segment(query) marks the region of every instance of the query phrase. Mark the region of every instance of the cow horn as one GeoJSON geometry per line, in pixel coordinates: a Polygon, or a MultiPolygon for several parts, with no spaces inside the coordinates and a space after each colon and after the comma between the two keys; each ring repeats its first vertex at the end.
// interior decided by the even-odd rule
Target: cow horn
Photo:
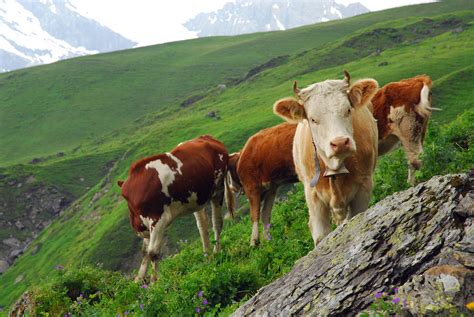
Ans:
{"type": "Polygon", "coordinates": [[[293,89],[295,96],[299,97],[300,90],[297,86],[297,81],[295,80],[293,84],[293,89]]]}
{"type": "Polygon", "coordinates": [[[343,70],[344,74],[344,79],[349,86],[350,84],[350,79],[351,79],[350,75],[347,70],[343,70]]]}

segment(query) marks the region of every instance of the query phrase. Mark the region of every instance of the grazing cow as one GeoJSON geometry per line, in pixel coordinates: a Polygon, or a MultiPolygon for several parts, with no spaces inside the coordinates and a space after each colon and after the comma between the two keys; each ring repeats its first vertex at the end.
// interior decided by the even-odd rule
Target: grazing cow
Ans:
{"type": "Polygon", "coordinates": [[[230,187],[235,194],[243,189],[250,203],[250,216],[253,224],[250,243],[253,247],[259,243],[259,227],[260,211],[262,211],[262,219],[264,226],[264,237],[269,240],[271,239],[270,230],[270,221],[272,208],[278,187],[283,184],[297,182],[298,180],[294,167],[293,159],[291,149],[296,128],[296,124],[284,123],[265,129],[257,133],[249,138],[241,152],[237,153],[231,155],[229,161],[229,171],[226,181],[226,186],[230,187]]]}
{"type": "Polygon", "coordinates": [[[373,113],[377,121],[379,136],[379,155],[382,155],[394,149],[401,143],[406,154],[409,166],[408,177],[407,181],[413,186],[415,183],[414,172],[422,166],[419,157],[423,149],[423,143],[429,119],[433,110],[440,110],[431,106],[431,89],[432,81],[426,74],[412,78],[402,80],[398,82],[390,83],[381,88],[372,99],[373,109],[373,113]]]}
{"type": "Polygon", "coordinates": [[[204,207],[210,200],[212,208],[212,220],[216,243],[214,252],[220,251],[220,235],[223,223],[221,209],[224,193],[224,179],[227,172],[228,158],[227,151],[222,143],[210,136],[201,136],[195,139],[182,143],[170,152],[149,157],[136,162],[131,166],[128,178],[125,182],[119,181],[123,197],[127,200],[130,214],[130,222],[136,233],[144,239],[143,243],[145,252],[136,280],[144,279],[150,260],[153,264],[152,280],[156,280],[158,258],[163,241],[165,230],[175,218],[188,214],[194,213],[202,241],[204,252],[209,252],[210,246],[208,234],[208,220],[204,207]]]}
{"type": "Polygon", "coordinates": [[[345,80],[329,80],[313,84],[300,91],[294,82],[294,92],[297,98],[287,98],[277,101],[274,106],[274,112],[289,122],[298,123],[293,144],[293,156],[298,177],[304,183],[305,195],[309,211],[309,226],[315,245],[330,232],[330,212],[335,223],[338,224],[358,213],[367,210],[373,186],[373,173],[376,165],[378,138],[376,121],[367,106],[378,89],[378,83],[372,79],[360,80],[351,85],[349,73],[345,72],[345,80]],[[319,178],[320,171],[324,171],[324,178],[319,178]]]}

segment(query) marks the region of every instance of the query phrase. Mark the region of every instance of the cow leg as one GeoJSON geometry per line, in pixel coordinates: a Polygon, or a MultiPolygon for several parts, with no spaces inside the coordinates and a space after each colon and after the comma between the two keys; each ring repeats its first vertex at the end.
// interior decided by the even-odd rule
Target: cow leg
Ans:
{"type": "Polygon", "coordinates": [[[218,197],[211,199],[212,213],[212,222],[215,239],[216,243],[214,247],[214,253],[217,253],[221,251],[220,237],[223,225],[223,220],[221,212],[222,202],[222,198],[218,197]]]}
{"type": "Polygon", "coordinates": [[[305,193],[306,201],[308,206],[309,214],[309,221],[308,225],[310,229],[315,247],[326,235],[330,233],[329,207],[324,204],[316,195],[316,194],[309,185],[310,184],[305,184],[305,193]]]}
{"type": "Polygon", "coordinates": [[[151,227],[150,240],[148,246],[148,256],[151,261],[152,269],[151,282],[158,280],[158,263],[161,249],[163,242],[166,229],[172,221],[173,217],[171,211],[166,207],[165,211],[155,225],[151,227]]]}
{"type": "Polygon", "coordinates": [[[418,159],[421,153],[422,153],[423,147],[420,140],[418,141],[413,141],[406,138],[400,138],[408,161],[408,176],[407,181],[410,185],[414,186],[416,184],[415,177],[415,172],[421,168],[422,161],[418,159]]]}
{"type": "Polygon", "coordinates": [[[272,187],[264,196],[263,201],[264,199],[262,210],[262,219],[264,226],[264,238],[268,240],[271,240],[270,228],[271,218],[271,214],[276,194],[277,188],[272,187]]]}
{"type": "Polygon", "coordinates": [[[259,223],[260,213],[261,195],[260,191],[256,189],[253,189],[245,192],[247,196],[250,204],[250,215],[252,223],[252,233],[250,243],[251,246],[255,246],[259,244],[259,223]]]}
{"type": "Polygon", "coordinates": [[[134,282],[138,282],[144,279],[147,272],[150,259],[147,252],[148,247],[149,243],[149,239],[145,238],[143,240],[142,252],[143,258],[137,275],[134,282]]]}
{"type": "Polygon", "coordinates": [[[360,187],[353,199],[350,203],[350,212],[348,212],[346,219],[350,219],[351,218],[359,213],[363,212],[367,209],[370,202],[371,196],[372,195],[373,183],[372,179],[369,179],[366,185],[360,187]]]}
{"type": "Polygon", "coordinates": [[[208,252],[209,254],[210,246],[208,228],[208,219],[207,214],[205,208],[204,208],[200,210],[194,213],[194,214],[199,231],[203,247],[204,253],[207,257],[208,252]]]}

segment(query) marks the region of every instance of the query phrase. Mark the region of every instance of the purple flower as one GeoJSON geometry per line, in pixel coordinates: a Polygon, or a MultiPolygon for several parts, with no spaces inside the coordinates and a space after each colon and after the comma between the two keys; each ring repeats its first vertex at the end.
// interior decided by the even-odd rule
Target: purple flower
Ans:
{"type": "Polygon", "coordinates": [[[148,285],[147,284],[143,284],[141,287],[141,288],[146,289],[148,289],[148,285]]]}
{"type": "Polygon", "coordinates": [[[129,313],[130,312],[126,311],[124,312],[124,316],[127,315],[129,315],[129,313]]]}
{"type": "Polygon", "coordinates": [[[64,317],[71,317],[72,316],[70,312],[69,312],[65,314],[64,317]]]}
{"type": "Polygon", "coordinates": [[[139,307],[141,308],[139,309],[143,311],[144,307],[144,305],[142,302],[139,307]]]}
{"type": "Polygon", "coordinates": [[[270,229],[271,224],[266,224],[265,223],[264,228],[268,230],[269,229],[270,229]]]}
{"type": "Polygon", "coordinates": [[[400,298],[397,297],[392,300],[392,301],[394,304],[398,304],[400,302],[400,298]]]}
{"type": "Polygon", "coordinates": [[[375,293],[375,298],[378,299],[382,297],[382,292],[379,292],[375,293]]]}
{"type": "Polygon", "coordinates": [[[197,314],[198,313],[202,312],[201,311],[201,310],[198,306],[196,309],[197,314]]]}
{"type": "Polygon", "coordinates": [[[407,302],[405,298],[403,301],[403,307],[407,308],[405,307],[407,307],[407,302]]]}
{"type": "Polygon", "coordinates": [[[207,305],[208,304],[208,300],[206,299],[204,299],[202,303],[203,305],[207,305]]]}
{"type": "Polygon", "coordinates": [[[203,292],[201,289],[197,294],[198,297],[202,297],[203,296],[203,292]]]}
{"type": "Polygon", "coordinates": [[[398,292],[398,288],[394,288],[394,293],[397,294],[398,292]]]}

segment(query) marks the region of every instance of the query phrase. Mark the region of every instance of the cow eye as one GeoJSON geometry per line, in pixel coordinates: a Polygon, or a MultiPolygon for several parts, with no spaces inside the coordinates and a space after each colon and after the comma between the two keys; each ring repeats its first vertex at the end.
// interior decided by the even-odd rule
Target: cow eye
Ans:
{"type": "Polygon", "coordinates": [[[347,116],[348,115],[351,113],[352,109],[353,108],[348,108],[347,112],[347,116]]]}
{"type": "Polygon", "coordinates": [[[319,124],[319,120],[317,120],[313,118],[311,118],[311,121],[315,124],[319,124]]]}

